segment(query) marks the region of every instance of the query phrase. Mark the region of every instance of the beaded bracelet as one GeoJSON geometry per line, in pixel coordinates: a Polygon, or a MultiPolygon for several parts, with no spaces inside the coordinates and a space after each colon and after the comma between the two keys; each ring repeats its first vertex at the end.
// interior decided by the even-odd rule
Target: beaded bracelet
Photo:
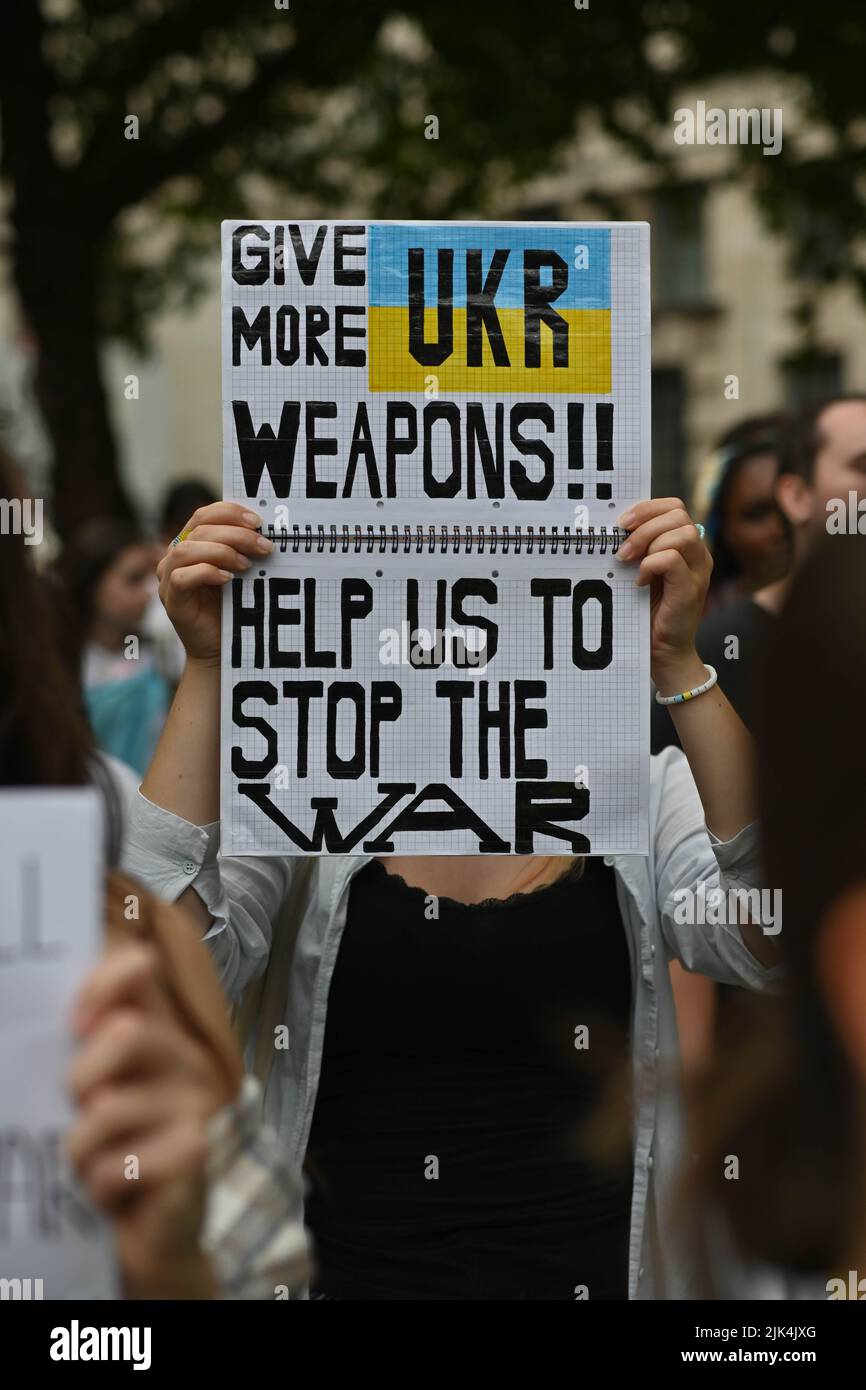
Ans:
{"type": "Polygon", "coordinates": [[[693,699],[709,690],[717,683],[718,677],[716,669],[711,664],[705,663],[706,670],[710,673],[709,678],[706,682],[690,690],[670,696],[663,696],[656,692],[655,699],[661,705],[675,705],[693,699]]]}

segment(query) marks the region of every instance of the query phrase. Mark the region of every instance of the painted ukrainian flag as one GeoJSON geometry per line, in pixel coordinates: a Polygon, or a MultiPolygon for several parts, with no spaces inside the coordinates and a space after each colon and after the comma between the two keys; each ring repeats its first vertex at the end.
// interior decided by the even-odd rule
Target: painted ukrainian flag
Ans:
{"type": "Polygon", "coordinates": [[[370,224],[368,336],[370,390],[392,393],[422,392],[433,375],[438,389],[449,393],[534,393],[607,394],[611,385],[610,230],[582,226],[370,224]]]}

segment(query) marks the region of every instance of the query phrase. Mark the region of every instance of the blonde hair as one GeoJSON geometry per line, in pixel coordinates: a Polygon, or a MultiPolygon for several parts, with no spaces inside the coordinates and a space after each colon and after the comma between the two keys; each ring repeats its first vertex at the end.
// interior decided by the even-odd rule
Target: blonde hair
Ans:
{"type": "Polygon", "coordinates": [[[553,883],[570,871],[574,871],[576,877],[583,873],[584,860],[582,856],[561,855],[553,856],[540,856],[534,855],[528,857],[521,863],[511,888],[511,892],[530,892],[553,883]]]}

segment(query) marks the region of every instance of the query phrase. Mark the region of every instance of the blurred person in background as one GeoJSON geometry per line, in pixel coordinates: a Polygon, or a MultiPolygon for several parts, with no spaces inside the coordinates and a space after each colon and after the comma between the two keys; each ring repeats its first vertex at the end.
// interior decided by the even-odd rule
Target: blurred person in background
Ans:
{"type": "MultiPolygon", "coordinates": [[[[721,686],[747,727],[752,727],[756,667],[784,601],[793,575],[827,527],[829,501],[848,498],[849,492],[866,497],[866,393],[847,393],[834,396],[781,421],[776,444],[777,460],[774,499],[790,535],[788,567],[771,581],[708,614],[699,627],[695,642],[702,659],[716,668],[721,686]]],[[[667,710],[654,704],[652,726],[653,752],[678,740],[667,710]]]]}
{"type": "MultiPolygon", "coordinates": [[[[713,570],[703,619],[695,639],[698,652],[718,671],[721,685],[724,671],[712,635],[720,622],[725,633],[731,631],[732,613],[742,608],[760,623],[764,611],[757,610],[752,594],[785,575],[791,560],[790,528],[775,498],[780,431],[785,418],[778,412],[748,417],[722,435],[695,487],[695,512],[704,518],[707,543],[713,555],[713,570]]],[[[670,964],[680,1032],[684,1070],[687,1079],[699,1072],[712,1047],[716,1024],[716,984],[706,977],[687,973],[674,961],[670,964]]],[[[679,745],[675,727],[666,709],[651,700],[651,749],[654,754],[669,745],[679,745]]],[[[743,718],[743,711],[726,684],[725,691],[743,718]]]]}
{"type": "MultiPolygon", "coordinates": [[[[69,1152],[91,1197],[111,1218],[126,1297],[275,1297],[275,1288],[292,1289],[308,1275],[306,1244],[301,1226],[291,1219],[299,1180],[259,1117],[260,1091],[254,1077],[243,1078],[242,1061],[228,1024],[228,1008],[208,954],[183,914],[112,872],[106,885],[106,952],[84,985],[73,1026],[80,1043],[69,1080],[79,1113],[68,1137],[69,1152]],[[124,1155],[146,1155],[139,1181],[129,1184],[124,1175],[124,1155]],[[137,916],[127,913],[131,895],[137,901],[137,916]]],[[[9,788],[96,786],[103,798],[107,865],[117,863],[127,781],[119,764],[97,750],[81,705],[78,683],[59,653],[56,595],[35,568],[33,550],[14,531],[0,538],[0,787],[9,788]]],[[[22,495],[24,483],[9,459],[0,452],[0,494],[7,499],[22,495]]]]}
{"type": "Polygon", "coordinates": [[[863,738],[863,713],[866,708],[866,544],[861,536],[844,534],[821,537],[791,584],[788,599],[771,632],[758,705],[758,779],[767,882],[782,892],[783,922],[779,943],[789,982],[770,1013],[766,1004],[741,1034],[737,1055],[727,1055],[708,1089],[696,1140],[705,1187],[728,1217],[737,1247],[748,1257],[816,1278],[812,1297],[864,1298],[866,1273],[866,797],[866,743],[863,738]],[[738,1181],[729,1181],[724,1158],[739,1156],[738,1181]]]}
{"type": "Polygon", "coordinates": [[[242,1056],[230,1024],[227,1002],[206,948],[199,942],[194,924],[183,911],[152,896],[135,883],[112,872],[107,881],[105,953],[80,992],[70,1025],[79,1045],[69,1072],[69,1087],[78,1112],[66,1139],[66,1151],[91,1199],[110,1219],[126,1299],[286,1298],[309,1276],[308,1247],[302,1225],[291,1217],[301,1186],[273,1132],[260,1122],[261,1092],[255,1077],[244,1077],[242,1056]],[[136,1182],[128,1180],[127,1157],[132,1152],[140,1163],[136,1182]],[[130,918],[129,901],[136,902],[137,915],[130,918]]]}
{"type": "MultiPolygon", "coordinates": [[[[827,529],[828,505],[832,500],[866,496],[866,393],[848,393],[834,396],[784,420],[777,437],[778,466],[774,497],[790,531],[791,568],[775,581],[712,612],[699,626],[695,645],[703,660],[718,670],[719,684],[748,728],[754,729],[755,697],[759,670],[795,573],[827,529]]],[[[695,1075],[711,1053],[721,1026],[736,1033],[742,991],[718,987],[705,978],[685,975],[675,963],[671,966],[686,1068],[695,1075]]],[[[679,739],[666,710],[653,701],[651,728],[653,753],[679,739]]]]}
{"type": "Polygon", "coordinates": [[[142,632],[145,615],[154,595],[155,550],[131,524],[109,519],[95,519],[78,529],[64,548],[56,568],[60,597],[66,608],[63,641],[69,663],[80,679],[87,713],[98,746],[141,774],[147,765],[163,726],[170,699],[169,685],[157,666],[153,649],[142,632]]]}
{"type": "Polygon", "coordinates": [[[163,551],[175,536],[180,533],[189,518],[198,508],[210,505],[217,500],[217,495],[209,485],[200,479],[190,478],[180,480],[170,485],[164,494],[159,511],[158,531],[163,551]]]}
{"type": "Polygon", "coordinates": [[[714,565],[706,607],[708,613],[742,595],[751,594],[782,577],[790,565],[790,533],[774,495],[778,464],[779,434],[785,419],[779,412],[748,418],[722,435],[710,460],[710,472],[698,481],[695,510],[704,516],[708,545],[713,555],[714,565]]]}

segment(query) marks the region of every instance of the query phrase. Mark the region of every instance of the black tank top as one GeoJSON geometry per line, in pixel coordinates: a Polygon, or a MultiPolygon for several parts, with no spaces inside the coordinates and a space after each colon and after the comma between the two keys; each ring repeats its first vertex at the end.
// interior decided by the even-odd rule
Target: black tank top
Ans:
{"type": "Polygon", "coordinates": [[[589,858],[580,877],[572,873],[537,891],[471,906],[429,897],[372,861],[353,879],[345,927],[330,989],[321,1074],[308,1149],[308,1221],[314,1240],[317,1290],[329,1297],[375,1299],[626,1299],[632,1165],[601,1163],[591,1152],[586,1130],[609,1083],[628,1067],[631,990],[629,960],[612,870],[589,858]]]}

